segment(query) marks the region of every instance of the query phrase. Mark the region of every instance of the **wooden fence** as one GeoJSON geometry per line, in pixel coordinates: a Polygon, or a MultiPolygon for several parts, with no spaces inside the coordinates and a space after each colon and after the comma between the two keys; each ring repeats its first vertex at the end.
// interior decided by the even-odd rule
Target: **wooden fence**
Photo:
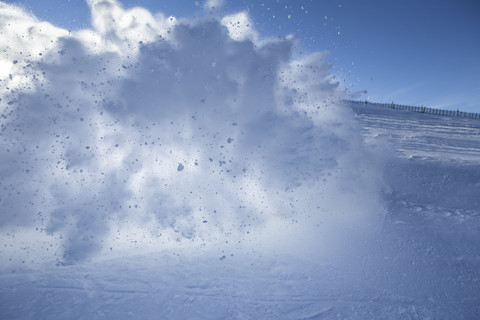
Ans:
{"type": "Polygon", "coordinates": [[[414,106],[402,105],[391,103],[379,103],[367,101],[351,100],[344,100],[344,102],[348,103],[370,105],[377,106],[385,108],[395,109],[408,111],[422,113],[437,115],[453,117],[460,117],[476,119],[480,119],[480,114],[478,113],[465,112],[458,110],[447,110],[432,108],[421,106],[414,106]]]}

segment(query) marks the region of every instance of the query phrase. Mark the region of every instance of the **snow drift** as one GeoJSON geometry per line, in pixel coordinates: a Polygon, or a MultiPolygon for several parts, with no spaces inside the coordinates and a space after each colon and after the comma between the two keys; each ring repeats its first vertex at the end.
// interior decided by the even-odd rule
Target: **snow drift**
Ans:
{"type": "Polygon", "coordinates": [[[0,146],[0,224],[4,240],[12,244],[1,252],[2,261],[56,261],[69,264],[88,259],[131,252],[207,248],[219,245],[231,255],[240,250],[255,252],[292,252],[306,256],[346,250],[345,243],[367,235],[381,218],[381,161],[364,149],[360,133],[350,111],[339,103],[344,93],[331,76],[325,53],[315,53],[305,56],[295,54],[295,39],[262,39],[245,12],[219,18],[205,17],[196,21],[179,20],[139,8],[126,10],[115,0],[89,0],[93,29],[68,32],[41,21],[12,5],[0,3],[1,80],[0,85],[1,135],[0,146]]]}

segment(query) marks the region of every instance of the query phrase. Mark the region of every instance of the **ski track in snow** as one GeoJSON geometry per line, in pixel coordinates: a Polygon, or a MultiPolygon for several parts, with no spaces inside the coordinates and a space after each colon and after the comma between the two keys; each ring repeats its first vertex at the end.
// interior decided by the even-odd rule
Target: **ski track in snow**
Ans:
{"type": "MultiPolygon", "coordinates": [[[[257,265],[247,266],[238,261],[234,263],[197,260],[190,266],[181,261],[157,254],[156,258],[143,256],[132,259],[89,265],[83,268],[71,267],[42,274],[28,273],[8,277],[16,282],[15,287],[4,286],[2,301],[10,302],[11,297],[21,298],[21,304],[11,304],[2,315],[12,319],[19,315],[26,319],[30,318],[61,319],[69,318],[82,319],[134,318],[153,319],[279,319],[384,318],[399,319],[404,318],[436,318],[442,311],[435,297],[425,297],[420,295],[408,296],[385,290],[378,291],[375,287],[369,288],[362,284],[355,283],[355,279],[349,279],[330,268],[309,264],[305,267],[288,261],[256,261],[257,265]],[[36,279],[22,283],[17,280],[25,277],[36,279]],[[280,268],[293,268],[280,274],[275,271],[280,268]]],[[[478,302],[473,298],[463,300],[458,297],[451,297],[447,307],[460,311],[478,302]]]]}
{"type": "Polygon", "coordinates": [[[381,109],[374,111],[375,106],[351,106],[358,112],[357,116],[364,125],[364,134],[367,138],[384,137],[395,142],[396,150],[399,156],[408,158],[417,157],[423,159],[479,164],[480,160],[480,122],[471,119],[440,116],[430,117],[429,115],[397,110],[381,109]]]}

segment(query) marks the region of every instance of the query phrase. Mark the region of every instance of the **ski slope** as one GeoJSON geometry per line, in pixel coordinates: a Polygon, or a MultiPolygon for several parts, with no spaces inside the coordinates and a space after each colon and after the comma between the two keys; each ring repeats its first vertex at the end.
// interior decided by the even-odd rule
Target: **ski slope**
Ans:
{"type": "Polygon", "coordinates": [[[480,121],[344,104],[345,92],[332,74],[326,52],[303,53],[294,38],[263,38],[246,12],[200,17],[188,21],[138,8],[126,9],[116,0],[88,1],[92,16],[92,28],[70,32],[42,21],[16,6],[0,2],[0,273],[0,319],[474,319],[480,312],[480,169],[480,121]]]}
{"type": "Polygon", "coordinates": [[[473,319],[480,311],[480,212],[479,208],[480,182],[480,121],[450,118],[362,106],[351,106],[368,145],[390,151],[385,172],[385,199],[388,207],[382,227],[358,243],[347,243],[342,246],[344,252],[334,252],[327,259],[299,258],[293,253],[283,253],[281,246],[270,252],[237,251],[231,256],[222,246],[193,252],[181,249],[177,252],[166,251],[81,263],[70,266],[53,266],[39,270],[24,268],[3,268],[1,276],[1,319],[319,319],[473,319]]]}

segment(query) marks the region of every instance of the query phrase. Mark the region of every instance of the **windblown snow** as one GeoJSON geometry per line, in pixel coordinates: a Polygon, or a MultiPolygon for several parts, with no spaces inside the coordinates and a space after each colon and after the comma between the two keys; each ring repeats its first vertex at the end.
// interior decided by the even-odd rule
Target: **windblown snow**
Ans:
{"type": "MultiPolygon", "coordinates": [[[[471,319],[479,310],[480,122],[341,103],[345,93],[331,75],[326,53],[298,54],[294,38],[262,39],[246,11],[221,17],[218,12],[195,20],[176,19],[137,8],[126,10],[115,0],[89,0],[93,29],[70,32],[41,21],[17,7],[0,2],[0,244],[0,319],[365,319],[380,318],[471,319]]],[[[222,1],[207,1],[206,6],[221,5],[222,1]]]]}

